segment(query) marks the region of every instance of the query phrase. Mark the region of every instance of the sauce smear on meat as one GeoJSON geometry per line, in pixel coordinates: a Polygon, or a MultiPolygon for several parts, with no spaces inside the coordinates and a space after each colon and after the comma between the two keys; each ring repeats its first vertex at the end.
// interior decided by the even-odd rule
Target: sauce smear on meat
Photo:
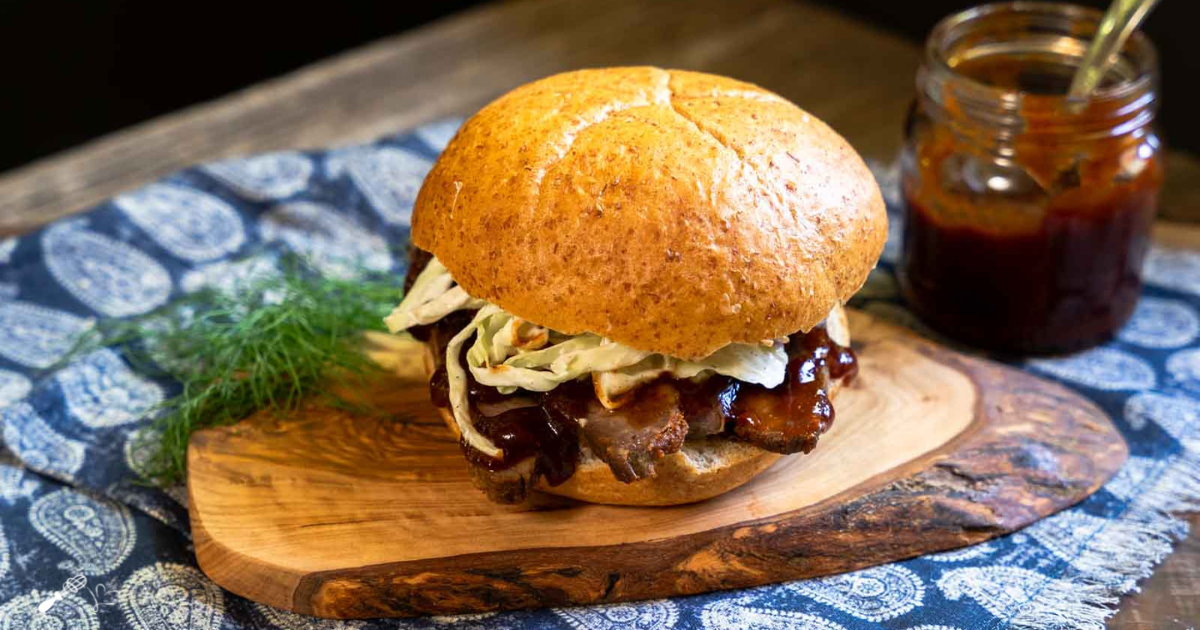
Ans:
{"type": "Polygon", "coordinates": [[[834,409],[830,399],[831,383],[838,378],[852,379],[857,373],[856,357],[851,349],[842,347],[830,339],[824,326],[818,326],[807,333],[793,335],[789,340],[789,361],[784,382],[772,389],[752,384],[742,386],[732,408],[735,435],[765,450],[785,454],[800,452],[809,453],[815,446],[818,439],[834,422],[834,409]]]}

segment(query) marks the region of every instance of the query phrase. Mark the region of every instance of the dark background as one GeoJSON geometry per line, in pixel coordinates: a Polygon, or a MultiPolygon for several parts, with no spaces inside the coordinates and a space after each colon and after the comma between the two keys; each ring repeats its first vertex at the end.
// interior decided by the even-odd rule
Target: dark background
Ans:
{"type": "MultiPolygon", "coordinates": [[[[168,3],[146,0],[0,0],[0,59],[5,60],[0,113],[4,138],[0,143],[0,172],[123,127],[234,91],[367,42],[411,28],[476,4],[479,0],[450,0],[416,3],[398,1],[315,3],[271,3],[219,0],[200,3],[168,3]]],[[[1144,26],[1160,50],[1164,77],[1162,123],[1169,143],[1200,153],[1200,126],[1194,121],[1200,102],[1190,84],[1200,76],[1200,44],[1193,32],[1200,3],[1195,0],[1163,0],[1144,26]]],[[[960,0],[901,2],[893,0],[828,0],[824,3],[920,42],[939,17],[979,2],[960,0]]],[[[1104,0],[1077,0],[1084,4],[1105,7],[1104,0]]]]}

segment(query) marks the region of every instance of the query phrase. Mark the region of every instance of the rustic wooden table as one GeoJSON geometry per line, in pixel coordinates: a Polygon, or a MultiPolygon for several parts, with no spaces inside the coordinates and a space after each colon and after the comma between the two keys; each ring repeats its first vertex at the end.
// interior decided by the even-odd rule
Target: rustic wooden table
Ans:
{"type": "MultiPolygon", "coordinates": [[[[899,147],[901,122],[912,94],[919,49],[913,43],[823,8],[789,0],[707,0],[609,1],[533,0],[493,4],[372,44],[232,95],[127,129],[0,176],[0,234],[24,232],[188,165],[218,158],[292,147],[319,147],[357,142],[447,116],[468,114],[510,87],[554,72],[581,67],[638,64],[705,70],[749,80],[784,95],[830,123],[868,158],[890,159],[899,147]]],[[[1167,630],[1193,627],[1200,618],[1200,542],[1195,535],[1162,564],[1140,593],[1124,599],[1110,628],[1167,630]]],[[[1170,179],[1162,207],[1163,218],[1191,222],[1200,220],[1200,160],[1176,152],[1169,157],[1170,179]]],[[[1161,238],[1200,245],[1200,229],[1163,222],[1155,233],[1161,238]]]]}

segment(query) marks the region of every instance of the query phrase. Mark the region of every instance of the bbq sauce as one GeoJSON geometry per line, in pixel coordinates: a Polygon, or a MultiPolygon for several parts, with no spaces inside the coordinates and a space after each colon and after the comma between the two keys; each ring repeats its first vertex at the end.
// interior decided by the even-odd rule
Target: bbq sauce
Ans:
{"type": "Polygon", "coordinates": [[[579,456],[578,426],[573,419],[557,413],[547,406],[540,405],[509,410],[493,417],[483,416],[476,411],[472,413],[476,429],[504,452],[504,459],[499,459],[488,456],[462,442],[461,446],[467,459],[471,464],[493,471],[504,470],[531,456],[535,458],[534,477],[544,478],[550,486],[560,485],[573,475],[579,456]]]}
{"type": "Polygon", "coordinates": [[[770,389],[754,384],[746,384],[741,387],[731,410],[734,420],[733,430],[735,435],[766,450],[784,454],[799,452],[808,453],[815,447],[818,439],[834,422],[834,410],[830,398],[830,388],[833,380],[843,377],[850,381],[857,373],[857,362],[853,351],[833,342],[822,325],[803,335],[793,335],[788,344],[789,360],[784,381],[780,386],[770,389]]]}
{"type": "Polygon", "coordinates": [[[676,385],[680,390],[681,410],[689,425],[688,439],[722,434],[733,417],[733,406],[738,398],[741,386],[739,381],[723,375],[712,375],[702,382],[696,383],[689,380],[676,381],[676,385]]]}
{"type": "MultiPolygon", "coordinates": [[[[466,374],[470,415],[476,429],[504,452],[503,459],[491,457],[460,441],[465,457],[471,464],[493,472],[505,470],[530,457],[535,457],[534,476],[544,478],[552,486],[560,485],[573,475],[579,456],[578,425],[574,419],[581,416],[580,405],[586,402],[585,395],[591,395],[591,388],[572,383],[562,385],[539,398],[536,405],[509,410],[494,416],[486,416],[478,409],[478,403],[498,402],[511,398],[495,388],[479,383],[468,370],[466,374]]],[[[448,374],[443,364],[437,368],[430,379],[430,397],[435,406],[450,409],[448,374]]],[[[460,361],[465,362],[465,346],[460,361]]]]}
{"type": "MultiPolygon", "coordinates": [[[[1057,132],[1050,138],[1046,129],[1069,124],[1055,114],[1061,98],[1048,95],[1065,88],[1060,65],[1004,57],[975,60],[955,68],[961,73],[992,85],[1032,91],[1026,95],[1022,113],[1028,124],[1011,142],[1015,165],[1008,169],[986,164],[962,138],[935,125],[913,134],[914,155],[903,186],[907,210],[899,279],[909,301],[920,316],[941,331],[976,346],[1021,353],[1062,352],[1082,349],[1108,339],[1131,315],[1141,291],[1140,274],[1164,173],[1153,131],[1082,140],[1057,132]]],[[[1075,116],[1071,124],[1103,126],[1111,113],[1097,107],[1075,116]]]]}
{"type": "MultiPolygon", "coordinates": [[[[724,420],[726,433],[767,450],[780,453],[811,452],[820,436],[833,424],[834,410],[829,396],[832,379],[852,380],[858,372],[855,352],[832,341],[822,325],[807,333],[793,335],[788,344],[789,359],[784,383],[774,388],[744,383],[716,374],[700,384],[678,380],[682,411],[688,419],[700,418],[714,411],[724,420]]],[[[504,459],[491,458],[464,443],[460,443],[470,464],[492,471],[503,471],[530,457],[535,457],[535,476],[542,476],[554,487],[571,477],[579,458],[579,427],[574,418],[583,417],[589,399],[595,395],[589,381],[566,383],[541,396],[538,405],[510,410],[490,418],[481,414],[476,403],[501,401],[507,397],[492,387],[478,383],[468,372],[468,398],[476,429],[505,453],[504,459]]],[[[444,366],[437,368],[430,381],[431,399],[438,407],[449,408],[448,379],[444,366]]]]}
{"type": "Polygon", "coordinates": [[[917,79],[918,96],[909,117],[901,166],[906,215],[898,280],[911,306],[922,318],[943,333],[976,346],[1008,353],[1048,353],[1080,350],[1110,338],[1131,315],[1140,294],[1140,275],[1164,174],[1162,147],[1153,124],[1158,101],[1157,72],[1150,42],[1136,34],[1118,55],[1097,91],[1083,104],[1068,103],[1066,93],[1080,60],[1069,42],[1078,42],[1081,52],[1099,20],[1099,12],[1048,3],[1013,3],[947,17],[931,34],[917,79]]]}
{"type": "Polygon", "coordinates": [[[1094,205],[1063,209],[1047,215],[1041,226],[1030,232],[1003,233],[975,227],[946,225],[919,198],[909,197],[905,238],[906,256],[901,276],[905,294],[920,316],[943,332],[976,346],[1011,352],[1067,352],[1089,347],[1110,338],[1131,316],[1141,292],[1140,268],[1148,248],[1150,227],[1156,209],[1156,189],[1133,190],[1094,205]]]}

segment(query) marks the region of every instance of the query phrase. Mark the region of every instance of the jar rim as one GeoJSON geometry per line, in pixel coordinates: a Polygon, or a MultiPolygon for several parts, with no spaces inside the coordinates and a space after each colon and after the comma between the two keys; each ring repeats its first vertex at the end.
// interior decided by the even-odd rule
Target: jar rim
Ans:
{"type": "MultiPolygon", "coordinates": [[[[1084,31],[1076,35],[1090,39],[1095,33],[1104,13],[1097,9],[1063,2],[1033,2],[1026,0],[1017,0],[979,5],[948,15],[937,23],[928,37],[925,48],[926,63],[931,63],[940,72],[954,77],[957,84],[981,95],[986,94],[1002,103],[1017,100],[1028,94],[1019,89],[997,86],[957,73],[948,56],[949,46],[955,43],[954,34],[981,28],[985,20],[996,19],[1007,16],[1058,18],[1066,18],[1084,31]]],[[[1089,98],[1092,103],[1126,100],[1152,90],[1157,80],[1158,63],[1156,50],[1147,35],[1136,30],[1118,53],[1128,60],[1134,71],[1134,77],[1124,77],[1112,84],[1098,87],[1089,98]]]]}

